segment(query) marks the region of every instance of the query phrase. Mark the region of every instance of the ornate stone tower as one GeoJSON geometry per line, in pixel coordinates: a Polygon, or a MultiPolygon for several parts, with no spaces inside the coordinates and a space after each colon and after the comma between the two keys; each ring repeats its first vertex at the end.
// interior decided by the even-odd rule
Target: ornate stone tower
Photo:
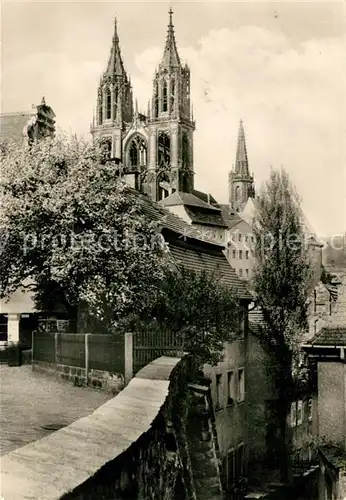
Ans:
{"type": "Polygon", "coordinates": [[[182,66],[176,44],[172,19],[173,10],[170,10],[167,37],[162,60],[154,75],[152,100],[149,106],[149,115],[147,125],[149,144],[149,156],[147,186],[148,193],[156,202],[176,191],[190,192],[193,188],[194,183],[193,162],[193,134],[195,127],[192,115],[190,99],[190,71],[187,65],[182,66]]]}
{"type": "Polygon", "coordinates": [[[117,30],[117,22],[115,18],[114,32],[110,54],[107,67],[100,80],[97,97],[96,116],[93,120],[91,131],[93,138],[97,138],[102,140],[109,151],[110,157],[122,162],[122,142],[126,124],[131,123],[133,118],[133,104],[132,89],[130,81],[125,71],[121,55],[117,30]]]}
{"type": "Polygon", "coordinates": [[[249,170],[246,145],[244,127],[241,119],[239,128],[236,158],[236,162],[234,168],[229,173],[229,204],[232,209],[238,212],[242,211],[248,199],[255,196],[254,180],[253,175],[250,175],[249,170]]]}

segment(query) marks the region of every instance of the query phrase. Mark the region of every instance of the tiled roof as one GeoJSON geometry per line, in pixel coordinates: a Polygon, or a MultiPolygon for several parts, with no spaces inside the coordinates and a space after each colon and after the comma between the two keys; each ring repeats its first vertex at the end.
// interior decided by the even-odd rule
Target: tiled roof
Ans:
{"type": "Polygon", "coordinates": [[[233,289],[236,296],[250,300],[252,296],[248,291],[246,283],[238,278],[234,270],[228,262],[223,252],[224,247],[203,236],[189,224],[140,193],[131,188],[126,188],[136,196],[144,212],[151,220],[162,221],[162,229],[165,238],[169,245],[170,251],[177,264],[192,270],[201,271],[206,270],[212,272],[216,271],[220,273],[220,280],[233,289]]]}
{"type": "Polygon", "coordinates": [[[218,206],[218,204],[215,198],[210,194],[205,193],[197,190],[193,190],[192,193],[194,195],[202,200],[208,204],[218,206]]]}
{"type": "Polygon", "coordinates": [[[168,210],[156,203],[152,201],[147,197],[130,188],[127,189],[136,195],[144,214],[148,216],[151,220],[160,221],[163,228],[167,229],[185,238],[190,238],[201,241],[209,241],[210,243],[214,243],[214,241],[203,235],[192,226],[168,210]]]}
{"type": "Polygon", "coordinates": [[[191,193],[180,192],[176,191],[176,192],[170,195],[159,202],[160,205],[164,206],[187,205],[193,207],[198,207],[217,212],[220,210],[214,206],[209,204],[191,193]]]}
{"type": "Polygon", "coordinates": [[[212,273],[217,273],[220,277],[220,281],[224,284],[228,286],[234,291],[235,295],[241,298],[251,299],[251,296],[247,290],[246,284],[238,278],[233,268],[231,267],[223,253],[219,249],[211,250],[195,247],[185,244],[181,241],[173,241],[168,243],[170,252],[178,266],[199,272],[206,271],[212,273]]]}
{"type": "Polygon", "coordinates": [[[195,223],[206,225],[210,225],[225,228],[227,227],[223,220],[220,210],[212,212],[208,210],[200,209],[193,207],[185,206],[186,212],[194,224],[195,223]]]}
{"type": "Polygon", "coordinates": [[[0,115],[0,140],[3,142],[23,142],[24,138],[24,129],[28,122],[31,118],[34,113],[27,112],[5,113],[0,115]]]}
{"type": "Polygon", "coordinates": [[[239,215],[239,214],[233,211],[231,211],[229,205],[225,205],[224,204],[220,205],[223,220],[225,225],[230,229],[239,223],[243,221],[243,220],[239,215]]]}
{"type": "Polygon", "coordinates": [[[344,327],[334,328],[322,328],[314,337],[311,342],[311,346],[339,346],[346,347],[346,324],[344,327]]]}

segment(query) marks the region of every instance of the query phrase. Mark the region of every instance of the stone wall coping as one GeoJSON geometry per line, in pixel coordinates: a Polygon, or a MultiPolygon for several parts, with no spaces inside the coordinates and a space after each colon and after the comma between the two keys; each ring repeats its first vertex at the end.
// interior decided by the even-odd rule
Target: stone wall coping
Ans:
{"type": "Polygon", "coordinates": [[[1,496],[7,500],[37,499],[48,500],[57,500],[83,483],[109,462],[113,460],[141,437],[148,430],[164,404],[169,391],[170,375],[182,358],[161,357],[144,367],[119,394],[98,408],[91,414],[74,422],[68,426],[32,443],[8,453],[0,458],[1,480],[1,496]]]}

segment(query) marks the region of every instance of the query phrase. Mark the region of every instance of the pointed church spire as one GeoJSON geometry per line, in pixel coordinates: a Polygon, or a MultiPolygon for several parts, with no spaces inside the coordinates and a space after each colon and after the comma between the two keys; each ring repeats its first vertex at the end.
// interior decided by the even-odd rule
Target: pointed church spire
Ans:
{"type": "Polygon", "coordinates": [[[126,74],[121,56],[118,33],[117,32],[117,21],[115,17],[114,26],[114,32],[112,41],[112,45],[108,62],[106,73],[108,75],[113,75],[115,74],[121,76],[126,76],[126,74]]]}
{"type": "Polygon", "coordinates": [[[176,44],[174,32],[174,26],[172,21],[172,17],[173,13],[172,9],[170,7],[169,14],[169,22],[168,26],[166,42],[163,57],[160,66],[161,68],[176,67],[180,67],[181,65],[176,44]]]}
{"type": "Polygon", "coordinates": [[[246,177],[250,177],[249,170],[248,162],[246,145],[244,128],[242,119],[240,120],[240,124],[239,128],[238,137],[236,157],[235,172],[240,175],[246,177]]]}

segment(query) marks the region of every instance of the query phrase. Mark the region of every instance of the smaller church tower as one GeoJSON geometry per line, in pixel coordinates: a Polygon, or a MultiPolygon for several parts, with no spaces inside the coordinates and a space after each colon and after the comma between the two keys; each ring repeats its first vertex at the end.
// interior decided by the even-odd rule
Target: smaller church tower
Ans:
{"type": "Polygon", "coordinates": [[[117,22],[115,18],[114,28],[114,32],[110,54],[106,70],[101,77],[98,89],[96,109],[96,116],[90,130],[93,137],[102,141],[108,149],[110,157],[122,162],[122,144],[123,136],[126,124],[131,123],[133,118],[133,100],[131,83],[125,71],[121,55],[117,30],[117,22]]]}
{"type": "Polygon", "coordinates": [[[230,208],[238,212],[242,211],[249,197],[254,198],[255,194],[254,182],[254,178],[250,175],[249,170],[244,128],[242,120],[241,119],[239,128],[235,166],[229,173],[229,200],[230,208]]]}
{"type": "Polygon", "coordinates": [[[190,98],[190,71],[187,65],[182,65],[177,49],[172,18],[173,13],[170,8],[166,41],[162,59],[155,73],[153,83],[153,95],[150,107],[150,114],[147,127],[149,139],[148,191],[153,199],[158,201],[176,191],[189,192],[193,190],[193,134],[195,127],[193,119],[190,98]]]}

